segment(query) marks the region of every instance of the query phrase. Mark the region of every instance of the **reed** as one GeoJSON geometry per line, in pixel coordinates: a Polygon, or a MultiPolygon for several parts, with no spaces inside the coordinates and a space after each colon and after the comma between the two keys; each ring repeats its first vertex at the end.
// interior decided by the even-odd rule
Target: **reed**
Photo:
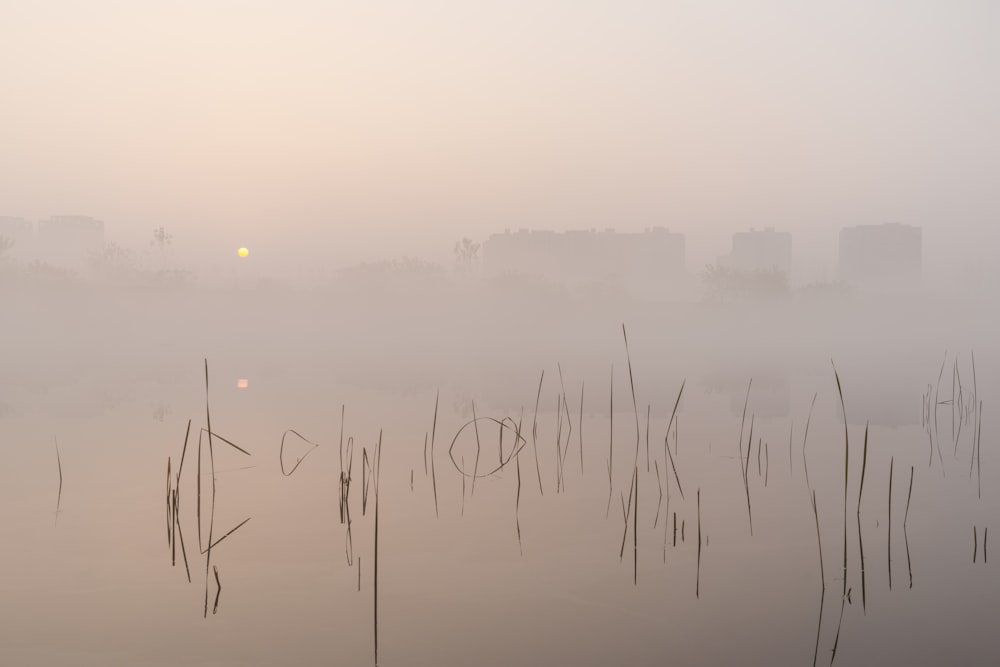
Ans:
{"type": "Polygon", "coordinates": [[[891,535],[892,515],[892,491],[893,471],[894,457],[891,457],[890,464],[888,491],[888,523],[887,540],[888,544],[887,551],[888,579],[888,584],[891,592],[892,587],[891,551],[892,543],[891,535]]]}
{"type": "MultiPolygon", "coordinates": [[[[57,461],[58,479],[59,481],[57,495],[56,516],[56,520],[58,520],[58,516],[61,508],[61,497],[63,486],[63,473],[61,463],[61,458],[58,445],[58,440],[54,436],[55,450],[57,461]]],[[[168,457],[168,490],[170,485],[169,476],[169,470],[170,466],[168,457]]]]}
{"type": "Polygon", "coordinates": [[[177,486],[179,487],[181,476],[186,455],[186,451],[188,444],[192,421],[190,418],[187,424],[182,451],[176,475],[177,486]]]}
{"type": "MultiPolygon", "coordinates": [[[[217,440],[223,443],[228,445],[233,448],[245,455],[250,456],[250,452],[240,447],[234,443],[230,440],[218,434],[213,432],[211,435],[217,440]]],[[[207,434],[208,433],[206,429],[202,428],[202,431],[207,434]]]]}
{"type": "Polygon", "coordinates": [[[669,462],[672,470],[677,487],[682,499],[684,499],[684,495],[681,484],[679,480],[679,475],[674,461],[673,456],[665,442],[665,447],[668,457],[669,462]]]}
{"type": "Polygon", "coordinates": [[[434,413],[432,425],[430,453],[431,462],[430,460],[433,493],[435,509],[435,518],[439,517],[439,511],[438,498],[436,484],[436,474],[434,454],[434,448],[436,432],[436,426],[439,402],[439,389],[436,395],[434,413]]]}
{"type": "Polygon", "coordinates": [[[346,471],[342,470],[341,475],[341,520],[342,524],[346,524],[345,535],[345,556],[348,566],[353,565],[353,554],[352,523],[350,511],[350,487],[353,477],[353,464],[354,442],[353,436],[349,436],[347,440],[346,449],[346,454],[347,462],[346,471]]]}
{"type": "MultiPolygon", "coordinates": [[[[532,429],[532,439],[536,469],[537,478],[540,494],[544,497],[544,492],[540,470],[540,466],[537,448],[537,421],[541,392],[544,379],[544,368],[540,377],[536,400],[532,429]]],[[[609,509],[610,507],[610,497],[609,499],[609,509]]]]}
{"type": "Polygon", "coordinates": [[[669,520],[670,510],[670,500],[669,487],[668,485],[666,496],[665,516],[663,533],[662,556],[664,565],[666,564],[666,560],[668,536],[668,530],[670,522],[669,520]]]}
{"type": "Polygon", "coordinates": [[[746,486],[746,473],[744,472],[743,459],[743,452],[742,448],[745,425],[745,420],[748,404],[750,392],[752,385],[752,378],[749,379],[741,420],[741,426],[738,444],[738,459],[743,480],[746,486]]]}
{"type": "MultiPolygon", "coordinates": [[[[745,494],[748,508],[748,518],[751,538],[753,535],[752,512],[749,488],[749,478],[748,474],[750,457],[752,448],[752,438],[755,419],[755,415],[751,415],[751,422],[748,443],[747,454],[745,463],[741,460],[741,466],[745,490],[745,494]]],[[[740,448],[742,458],[742,445],[740,448]]]]}
{"type": "MultiPolygon", "coordinates": [[[[903,529],[907,560],[909,583],[909,588],[913,588],[913,581],[912,568],[908,543],[907,526],[908,514],[912,493],[914,473],[914,468],[912,465],[908,491],[907,500],[904,516],[903,529]]],[[[985,555],[985,535],[984,537],[984,557],[985,555]]]]}
{"type": "Polygon", "coordinates": [[[634,579],[634,586],[637,586],[637,569],[638,547],[638,509],[639,501],[638,478],[638,468],[634,468],[634,483],[635,487],[633,515],[633,531],[634,579]]]}
{"type": "Polygon", "coordinates": [[[202,464],[202,435],[204,431],[203,429],[199,431],[197,468],[196,483],[197,503],[196,512],[198,535],[199,551],[202,547],[202,511],[201,506],[202,474],[201,470],[202,464]]]}
{"type": "Polygon", "coordinates": [[[843,567],[843,595],[846,596],[847,582],[847,499],[849,479],[849,450],[848,423],[846,415],[846,407],[843,395],[841,383],[835,365],[831,359],[839,396],[841,404],[844,423],[845,447],[845,463],[844,470],[845,474],[844,478],[845,482],[844,491],[844,512],[843,567]]]}
{"type": "MultiPolygon", "coordinates": [[[[172,538],[171,533],[174,520],[172,509],[172,489],[171,466],[171,458],[168,456],[166,475],[166,518],[167,542],[170,547],[172,538]]],[[[61,495],[61,482],[60,484],[60,498],[57,498],[56,519],[58,521],[59,506],[61,495]]],[[[57,450],[57,461],[58,459],[58,448],[57,450]]]]}
{"type": "Polygon", "coordinates": [[[563,404],[562,393],[557,395],[556,407],[557,405],[557,423],[555,433],[556,472],[556,494],[561,493],[563,482],[563,473],[562,466],[563,458],[561,449],[562,439],[562,410],[563,404]]]}
{"type": "Polygon", "coordinates": [[[768,443],[764,443],[765,453],[765,473],[764,477],[765,489],[768,485],[769,471],[769,450],[768,443]]]}
{"type": "Polygon", "coordinates": [[[211,558],[214,524],[214,514],[216,494],[216,484],[214,460],[213,434],[210,420],[209,397],[209,379],[207,359],[205,359],[206,411],[206,417],[210,465],[210,469],[212,480],[212,508],[209,523],[208,546],[206,550],[206,560],[204,617],[207,618],[208,609],[209,569],[211,562],[211,558]]]}
{"type": "Polygon", "coordinates": [[[977,479],[977,497],[981,500],[981,438],[982,416],[982,402],[980,402],[976,441],[976,457],[977,479]]]}
{"type": "Polygon", "coordinates": [[[702,532],[701,525],[700,502],[700,486],[696,493],[697,521],[698,542],[697,551],[696,582],[696,599],[700,598],[700,566],[702,546],[702,532]]]}
{"type": "Polygon", "coordinates": [[[481,445],[476,412],[475,400],[473,398],[472,403],[473,423],[476,439],[476,456],[475,456],[473,473],[470,491],[470,498],[474,495],[475,485],[478,474],[478,467],[481,451],[481,445]]]}
{"type": "Polygon", "coordinates": [[[565,413],[567,431],[564,445],[562,444],[562,421],[560,416],[557,431],[558,471],[561,488],[564,493],[566,489],[565,480],[565,464],[571,444],[572,430],[572,420],[569,409],[567,394],[563,380],[563,376],[560,364],[557,364],[559,376],[561,392],[560,398],[557,401],[557,413],[561,410],[565,413]]]}
{"type": "Polygon", "coordinates": [[[623,560],[624,550],[627,536],[629,520],[633,504],[633,499],[635,495],[637,476],[637,468],[635,468],[629,487],[630,491],[628,502],[626,502],[622,493],[622,509],[624,521],[624,527],[620,553],[620,560],[623,560]]]}
{"type": "Polygon", "coordinates": [[[580,407],[580,411],[578,423],[579,456],[580,464],[580,470],[582,476],[584,472],[584,459],[582,433],[582,424],[584,405],[584,393],[585,383],[581,382],[580,407]]]}
{"type": "Polygon", "coordinates": [[[863,445],[863,453],[862,464],[857,507],[857,513],[860,514],[861,505],[867,458],[868,439],[869,429],[869,423],[866,422],[863,445]]]}
{"type": "Polygon", "coordinates": [[[674,421],[674,454],[675,456],[679,455],[679,415],[676,415],[674,421]]]}
{"type": "Polygon", "coordinates": [[[176,541],[180,543],[182,556],[185,568],[185,571],[188,583],[191,583],[191,576],[183,535],[182,526],[179,519],[180,508],[179,507],[179,490],[175,490],[174,495],[174,511],[177,533],[177,539],[176,541]]]}
{"type": "Polygon", "coordinates": [[[362,515],[365,516],[368,499],[370,481],[372,472],[366,447],[363,447],[362,452],[362,515]]]}
{"type": "Polygon", "coordinates": [[[521,531],[519,519],[519,507],[521,491],[521,482],[520,457],[515,458],[516,472],[516,482],[515,515],[515,522],[519,549],[519,553],[523,558],[523,549],[521,531]]]}
{"type": "MultiPolygon", "coordinates": [[[[168,508],[171,519],[170,521],[168,539],[171,549],[171,563],[172,567],[176,567],[176,528],[178,522],[176,508],[176,490],[168,491],[168,508]]],[[[168,485],[169,483],[169,458],[168,460],[168,485]]]]}
{"type": "Polygon", "coordinates": [[[637,401],[629,349],[625,326],[623,323],[622,329],[625,345],[631,392],[634,408],[636,435],[636,442],[634,464],[636,467],[638,460],[640,441],[640,432],[638,406],[637,401]]]}
{"type": "Polygon", "coordinates": [[[214,602],[212,612],[214,616],[217,613],[221,594],[221,583],[219,578],[218,567],[213,565],[213,569],[214,573],[215,581],[217,585],[217,591],[214,602]]]}
{"type": "Polygon", "coordinates": [[[686,384],[686,379],[683,379],[672,410],[670,420],[668,421],[667,432],[664,443],[665,457],[669,462],[682,499],[684,496],[676,466],[669,447],[669,441],[670,427],[674,424],[682,395],[686,384]]]}
{"type": "Polygon", "coordinates": [[[291,476],[297,469],[309,454],[320,446],[309,440],[293,429],[287,429],[282,435],[279,450],[279,460],[281,472],[286,477],[291,476]],[[286,471],[283,454],[286,442],[286,438],[290,433],[312,446],[303,456],[299,457],[294,465],[291,469],[286,471]]]}
{"type": "MultiPolygon", "coordinates": [[[[244,525],[249,522],[252,517],[248,517],[228,531],[228,532],[221,537],[210,544],[209,548],[216,548],[221,542],[234,533],[240,528],[244,525]]],[[[203,555],[207,553],[207,549],[201,552],[203,555]]]]}
{"type": "Polygon", "coordinates": [[[948,355],[946,350],[935,389],[934,399],[933,422],[934,439],[942,471],[942,476],[945,476],[945,469],[940,447],[940,439],[938,421],[938,408],[940,404],[940,385],[948,355]]]}
{"type": "Polygon", "coordinates": [[[374,518],[373,574],[373,624],[374,646],[374,664],[378,665],[378,576],[379,554],[379,479],[382,437],[382,432],[380,429],[379,442],[376,450],[375,477],[374,518]]]}
{"type": "Polygon", "coordinates": [[[859,552],[861,576],[862,591],[863,613],[866,613],[866,578],[863,548],[863,538],[860,517],[861,502],[866,468],[869,427],[869,423],[866,421],[863,444],[863,454],[856,517],[857,521],[859,544],[859,552]]]}
{"type": "Polygon", "coordinates": [[[345,493],[345,485],[349,483],[345,477],[344,460],[344,431],[345,409],[346,406],[342,404],[342,410],[338,451],[340,467],[339,484],[339,514],[340,522],[343,526],[346,520],[345,513],[345,504],[346,500],[345,493]]]}
{"type": "Polygon", "coordinates": [[[656,514],[654,520],[653,529],[657,527],[664,496],[662,484],[658,467],[658,460],[654,460],[655,475],[658,483],[659,495],[656,514]]]}
{"type": "Polygon", "coordinates": [[[820,633],[820,629],[822,625],[822,614],[826,589],[823,559],[823,554],[817,504],[815,491],[812,491],[811,497],[814,514],[817,537],[821,579],[821,597],[819,618],[813,664],[815,666],[817,662],[820,633]]]}
{"type": "Polygon", "coordinates": [[[613,493],[613,441],[614,429],[613,425],[614,419],[614,400],[613,396],[614,392],[614,366],[612,363],[611,370],[609,397],[609,451],[607,461],[607,468],[609,484],[609,489],[608,504],[606,512],[606,519],[610,511],[611,498],[613,493]]]}
{"type": "Polygon", "coordinates": [[[866,616],[867,605],[866,604],[866,574],[863,544],[863,535],[859,511],[856,516],[858,533],[859,551],[859,559],[861,579],[862,600],[863,608],[863,612],[866,616]]]}
{"type": "Polygon", "coordinates": [[[650,427],[651,405],[647,404],[647,415],[645,435],[646,463],[647,473],[650,472],[650,449],[649,445],[650,441],[650,427]]]}
{"type": "Polygon", "coordinates": [[[811,484],[809,478],[806,452],[806,448],[811,417],[818,394],[814,393],[813,399],[812,399],[805,426],[803,438],[802,451],[802,456],[805,478],[808,490],[812,491],[811,484]]]}

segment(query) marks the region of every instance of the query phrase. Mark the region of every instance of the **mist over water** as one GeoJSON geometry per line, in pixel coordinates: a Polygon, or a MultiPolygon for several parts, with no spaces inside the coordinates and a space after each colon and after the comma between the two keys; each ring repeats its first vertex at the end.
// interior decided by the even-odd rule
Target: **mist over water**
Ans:
{"type": "Polygon", "coordinates": [[[995,8],[980,3],[753,7],[743,2],[696,6],[596,3],[301,3],[45,4],[0,7],[0,143],[0,418],[0,663],[15,665],[611,665],[992,664],[1000,651],[991,523],[1000,508],[991,406],[1000,375],[992,181],[997,143],[995,8]]]}

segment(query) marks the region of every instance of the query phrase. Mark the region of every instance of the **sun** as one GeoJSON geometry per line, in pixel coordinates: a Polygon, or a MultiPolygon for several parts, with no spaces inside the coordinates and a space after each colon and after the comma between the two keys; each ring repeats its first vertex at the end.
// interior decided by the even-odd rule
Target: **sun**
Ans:
{"type": "Polygon", "coordinates": [[[248,257],[249,253],[249,251],[246,247],[242,247],[238,249],[237,253],[239,257],[244,258],[248,257]]]}

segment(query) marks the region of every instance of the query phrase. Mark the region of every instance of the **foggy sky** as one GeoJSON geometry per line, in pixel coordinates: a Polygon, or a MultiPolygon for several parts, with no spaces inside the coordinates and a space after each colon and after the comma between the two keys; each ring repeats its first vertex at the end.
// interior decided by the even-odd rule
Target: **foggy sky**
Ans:
{"type": "Polygon", "coordinates": [[[144,242],[161,223],[174,233],[178,245],[198,246],[209,254],[248,244],[258,256],[337,263],[405,254],[447,260],[454,240],[520,227],[641,229],[658,223],[688,234],[688,265],[696,267],[726,252],[732,232],[767,225],[794,232],[797,263],[814,257],[816,277],[832,278],[839,227],[895,221],[924,226],[925,257],[954,259],[999,239],[991,224],[1000,210],[992,179],[1000,170],[1000,107],[995,84],[1000,78],[1000,7],[994,2],[598,2],[589,0],[457,2],[225,2],[13,2],[0,2],[0,214],[37,218],[79,212],[106,220],[108,236],[144,242]]]}

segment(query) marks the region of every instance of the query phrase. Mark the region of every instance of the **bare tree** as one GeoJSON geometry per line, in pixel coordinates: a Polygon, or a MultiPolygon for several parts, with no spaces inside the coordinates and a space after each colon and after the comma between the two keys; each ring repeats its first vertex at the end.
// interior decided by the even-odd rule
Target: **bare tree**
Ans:
{"type": "Polygon", "coordinates": [[[457,271],[464,275],[470,275],[479,259],[479,251],[482,244],[474,243],[469,237],[463,237],[460,241],[455,244],[453,251],[455,255],[456,267],[457,271]]]}
{"type": "Polygon", "coordinates": [[[169,247],[173,238],[172,234],[168,233],[163,226],[153,229],[152,238],[150,245],[156,252],[159,258],[159,270],[164,271],[167,266],[167,260],[169,252],[169,247]]]}

